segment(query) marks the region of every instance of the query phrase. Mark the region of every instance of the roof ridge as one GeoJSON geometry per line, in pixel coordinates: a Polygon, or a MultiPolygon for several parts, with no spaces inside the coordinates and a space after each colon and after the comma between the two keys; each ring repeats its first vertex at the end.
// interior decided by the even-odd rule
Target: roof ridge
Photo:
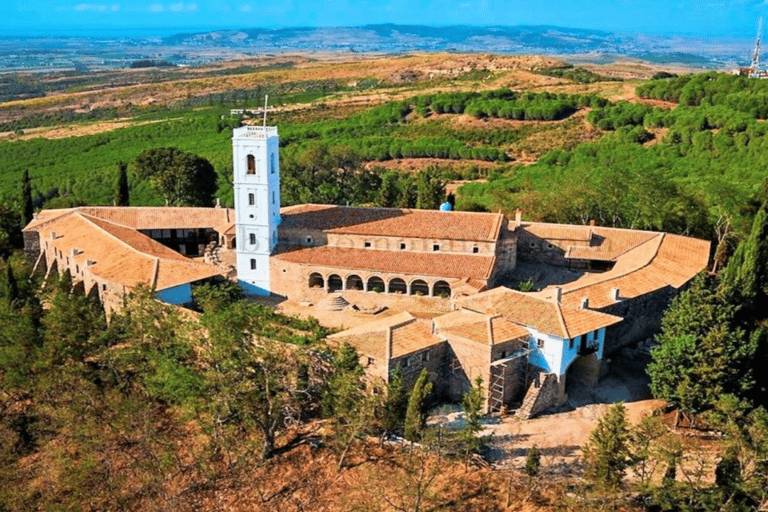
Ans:
{"type": "Polygon", "coordinates": [[[112,233],[100,226],[94,220],[102,222],[125,229],[131,230],[134,233],[146,238],[152,242],[172,251],[174,251],[161,244],[150,237],[144,234],[138,229],[123,225],[112,221],[97,217],[78,211],[77,214],[83,217],[99,229],[129,248],[136,253],[152,258],[168,262],[184,263],[191,264],[195,266],[210,266],[202,262],[197,262],[178,253],[183,259],[172,259],[155,255],[151,255],[138,249],[122,239],[118,236],[112,233]]]}
{"type": "Polygon", "coordinates": [[[563,314],[561,304],[556,301],[556,299],[552,302],[556,310],[558,320],[561,328],[566,337],[566,339],[570,339],[570,334],[567,327],[563,314]]]}
{"type": "Polygon", "coordinates": [[[79,207],[74,208],[56,209],[45,210],[48,211],[54,211],[58,210],[64,212],[54,217],[44,220],[35,219],[35,218],[22,229],[22,231],[26,230],[28,225],[36,222],[34,221],[40,220],[36,225],[35,223],[34,229],[38,229],[51,223],[52,222],[60,220],[68,216],[78,212],[79,207]]]}
{"type": "MultiPolygon", "coordinates": [[[[658,254],[659,249],[666,233],[659,233],[660,236],[652,238],[638,245],[630,250],[636,250],[646,244],[658,239],[658,243],[651,258],[641,266],[629,269],[617,274],[609,275],[610,271],[604,273],[607,277],[591,283],[585,283],[573,288],[567,288],[567,285],[562,286],[562,292],[565,294],[573,293],[588,287],[622,277],[640,270],[650,265],[654,261],[658,254]]],[[[577,283],[580,281],[574,281],[577,283]]]]}
{"type": "MultiPolygon", "coordinates": [[[[78,211],[77,215],[83,218],[87,222],[91,224],[96,228],[118,241],[121,244],[138,254],[152,258],[153,257],[137,249],[117,236],[98,224],[94,219],[127,229],[132,229],[118,224],[112,223],[103,219],[91,216],[78,211]]],[[[147,236],[140,233],[143,236],[147,236]]]]}

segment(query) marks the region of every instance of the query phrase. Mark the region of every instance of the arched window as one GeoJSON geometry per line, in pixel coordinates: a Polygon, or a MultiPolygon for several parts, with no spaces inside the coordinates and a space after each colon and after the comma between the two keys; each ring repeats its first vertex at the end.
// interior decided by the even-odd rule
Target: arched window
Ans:
{"type": "Polygon", "coordinates": [[[247,174],[251,175],[255,174],[255,159],[254,155],[247,155],[247,174]]]}
{"type": "Polygon", "coordinates": [[[325,283],[322,275],[318,273],[312,273],[309,277],[309,288],[324,288],[325,283]]]}
{"type": "Polygon", "coordinates": [[[336,275],[337,274],[333,274],[328,277],[328,288],[329,292],[333,292],[338,291],[343,289],[343,282],[340,276],[336,275]]]}
{"type": "Polygon", "coordinates": [[[429,295],[429,287],[427,283],[423,280],[417,279],[411,283],[410,292],[413,295],[425,296],[429,295]]]}
{"type": "Polygon", "coordinates": [[[351,275],[347,277],[346,284],[346,290],[363,290],[363,281],[359,276],[355,275],[351,275]]]}
{"type": "Polygon", "coordinates": [[[433,286],[433,295],[437,297],[450,298],[451,294],[451,290],[450,286],[447,282],[443,281],[437,281],[433,286]]]}
{"type": "Polygon", "coordinates": [[[379,293],[385,291],[385,283],[380,277],[374,276],[369,279],[367,285],[367,290],[370,291],[379,293]]]}
{"type": "Polygon", "coordinates": [[[398,293],[407,294],[407,286],[404,280],[399,278],[395,278],[390,280],[388,288],[388,293],[398,293]]]}

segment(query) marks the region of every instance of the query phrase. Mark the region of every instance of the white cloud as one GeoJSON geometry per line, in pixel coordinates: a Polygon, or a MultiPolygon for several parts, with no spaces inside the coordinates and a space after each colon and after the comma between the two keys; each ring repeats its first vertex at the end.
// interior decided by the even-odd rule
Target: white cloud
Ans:
{"type": "Polygon", "coordinates": [[[187,10],[190,11],[197,11],[198,9],[198,7],[196,3],[192,3],[187,6],[187,10]]]}
{"type": "Polygon", "coordinates": [[[247,12],[251,10],[251,6],[249,5],[245,5],[240,8],[240,10],[243,12],[247,12]]]}
{"type": "Polygon", "coordinates": [[[114,12],[120,11],[121,7],[119,4],[114,4],[111,6],[111,10],[114,12]]]}
{"type": "Polygon", "coordinates": [[[153,12],[162,12],[165,10],[164,9],[163,5],[159,4],[154,4],[150,7],[150,11],[153,12]]]}
{"type": "Polygon", "coordinates": [[[179,3],[171,4],[170,6],[170,10],[176,12],[182,11],[184,8],[184,4],[180,2],[179,3]]]}
{"type": "Polygon", "coordinates": [[[83,4],[79,4],[74,7],[75,10],[80,11],[89,11],[94,12],[103,11],[107,10],[107,6],[103,5],[83,4]]]}

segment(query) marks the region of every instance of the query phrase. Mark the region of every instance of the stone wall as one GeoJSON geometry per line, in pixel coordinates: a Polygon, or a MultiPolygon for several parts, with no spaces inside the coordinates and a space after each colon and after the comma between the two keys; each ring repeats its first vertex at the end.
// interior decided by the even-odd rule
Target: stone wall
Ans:
{"type": "Polygon", "coordinates": [[[659,332],[663,313],[677,292],[673,287],[668,286],[658,290],[633,299],[624,299],[619,302],[601,309],[599,311],[622,317],[623,321],[606,329],[604,354],[609,354],[623,347],[652,336],[659,332]]]}
{"type": "Polygon", "coordinates": [[[446,358],[447,348],[447,344],[443,342],[418,351],[391,359],[389,363],[389,374],[399,368],[402,374],[404,387],[410,391],[422,370],[425,368],[429,371],[430,381],[434,384],[433,393],[435,397],[444,397],[447,393],[447,384],[443,376],[443,370],[447,363],[446,358]]]}
{"type": "Polygon", "coordinates": [[[459,401],[471,387],[478,376],[483,379],[484,397],[487,403],[488,397],[488,385],[490,378],[490,368],[491,346],[451,335],[447,336],[448,344],[445,380],[447,384],[447,397],[452,401],[459,401]]]}
{"type": "Polygon", "coordinates": [[[37,231],[23,231],[24,249],[24,254],[30,266],[33,266],[36,262],[41,253],[40,236],[37,231]]]}

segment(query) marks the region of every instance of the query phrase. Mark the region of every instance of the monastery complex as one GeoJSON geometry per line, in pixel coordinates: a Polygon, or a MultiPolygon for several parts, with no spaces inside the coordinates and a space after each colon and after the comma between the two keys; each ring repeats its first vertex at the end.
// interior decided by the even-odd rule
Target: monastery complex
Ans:
{"type": "Polygon", "coordinates": [[[524,222],[519,212],[514,220],[500,214],[312,205],[280,207],[279,153],[276,127],[243,127],[233,131],[235,208],[84,207],[40,212],[24,231],[27,256],[41,273],[68,271],[86,293],[98,295],[107,308],[118,308],[123,294],[140,284],[152,286],[159,299],[174,304],[190,303],[193,285],[236,278],[248,295],[268,295],[340,310],[359,296],[374,296],[380,304],[400,312],[410,295],[434,303],[441,314],[406,313],[370,315],[373,321],[331,336],[334,342],[355,345],[368,374],[386,380],[399,368],[408,383],[427,367],[440,397],[458,400],[477,377],[482,377],[488,412],[512,408],[523,418],[565,402],[567,381],[591,386],[600,378],[604,355],[657,332],[664,307],[709,261],[709,242],[671,234],[589,226],[577,226],[524,222]],[[558,282],[532,294],[512,290],[517,263],[538,264],[544,269],[571,269],[579,278],[558,282]]]}

